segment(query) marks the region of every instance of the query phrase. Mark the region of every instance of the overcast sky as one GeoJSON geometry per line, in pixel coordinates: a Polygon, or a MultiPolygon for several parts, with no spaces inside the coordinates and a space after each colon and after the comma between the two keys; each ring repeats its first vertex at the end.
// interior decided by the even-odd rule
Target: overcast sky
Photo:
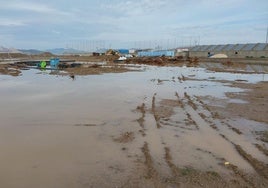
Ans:
{"type": "Polygon", "coordinates": [[[78,44],[84,48],[90,47],[90,45],[101,45],[104,47],[139,47],[139,45],[172,45],[215,44],[236,43],[265,42],[268,23],[268,0],[0,0],[0,46],[20,48],[29,48],[44,49],[60,47],[74,47],[78,44]]]}

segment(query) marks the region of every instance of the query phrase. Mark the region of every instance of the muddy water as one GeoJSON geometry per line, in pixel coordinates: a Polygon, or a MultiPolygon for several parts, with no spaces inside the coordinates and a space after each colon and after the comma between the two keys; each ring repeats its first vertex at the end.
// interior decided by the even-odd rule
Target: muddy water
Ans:
{"type": "Polygon", "coordinates": [[[130,72],[115,74],[76,76],[74,80],[66,76],[49,75],[49,71],[28,70],[23,71],[21,76],[15,77],[0,75],[0,152],[0,183],[1,187],[117,187],[126,186],[133,173],[137,171],[137,161],[143,160],[145,154],[140,150],[147,142],[155,170],[162,176],[170,176],[171,172],[165,158],[165,148],[170,149],[174,165],[181,167],[190,166],[197,169],[214,171],[228,175],[228,170],[221,166],[223,162],[228,161],[247,172],[254,172],[254,168],[235,150],[232,142],[236,142],[243,146],[258,159],[268,163],[267,158],[255,148],[250,147],[251,140],[244,136],[236,136],[223,126],[223,122],[212,117],[213,113],[198,101],[198,96],[207,96],[229,102],[235,102],[225,96],[224,92],[242,92],[240,88],[230,87],[229,82],[220,82],[216,80],[229,81],[241,80],[254,83],[268,80],[267,74],[249,74],[215,73],[202,68],[170,67],[159,67],[145,66],[143,72],[130,72]],[[141,117],[141,113],[135,108],[143,103],[145,106],[143,127],[136,120],[141,117]],[[181,100],[184,106],[176,106],[160,103],[164,98],[176,101],[181,100]],[[161,116],[170,109],[174,111],[171,115],[161,116]],[[161,107],[165,106],[164,110],[154,111],[153,108],[161,107]],[[189,104],[191,100],[198,107],[189,104]],[[135,136],[131,139],[127,138],[130,134],[135,136]],[[228,135],[223,138],[220,134],[228,135]],[[199,114],[204,113],[206,118],[199,114]],[[215,124],[216,129],[210,124],[215,124]]]}

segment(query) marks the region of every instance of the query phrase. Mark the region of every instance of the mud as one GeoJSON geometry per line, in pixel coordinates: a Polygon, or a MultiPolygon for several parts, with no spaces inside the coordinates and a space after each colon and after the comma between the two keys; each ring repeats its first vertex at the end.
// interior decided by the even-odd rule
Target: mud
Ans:
{"type": "Polygon", "coordinates": [[[241,147],[240,145],[236,145],[235,143],[235,147],[236,149],[239,153],[241,155],[254,167],[257,173],[258,173],[265,178],[268,178],[268,165],[254,158],[249,154],[244,151],[241,147]]]}
{"type": "Polygon", "coordinates": [[[243,104],[234,103],[230,103],[224,108],[226,109],[227,108],[230,115],[235,116],[233,115],[246,117],[248,118],[255,121],[268,123],[268,116],[265,114],[268,114],[267,103],[268,105],[268,99],[264,96],[268,96],[268,82],[260,82],[256,84],[244,83],[238,83],[236,82],[231,84],[233,85],[231,86],[246,89],[249,91],[243,94],[239,93],[228,93],[227,91],[226,95],[230,98],[235,99],[240,99],[248,102],[243,104]]]}
{"type": "Polygon", "coordinates": [[[133,132],[125,132],[127,133],[122,133],[120,137],[116,138],[114,138],[114,141],[121,143],[125,143],[133,141],[135,139],[134,134],[133,132]]]}
{"type": "Polygon", "coordinates": [[[61,69],[67,72],[71,75],[91,75],[96,74],[113,73],[120,73],[133,71],[124,66],[119,66],[115,65],[108,67],[106,67],[101,65],[97,65],[96,64],[86,67],[85,65],[83,68],[79,67],[75,68],[71,68],[61,69]]]}
{"type": "Polygon", "coordinates": [[[266,148],[265,150],[265,145],[255,144],[256,147],[267,156],[268,156],[268,151],[266,148]]]}
{"type": "Polygon", "coordinates": [[[108,57],[98,57],[99,62],[83,62],[81,67],[68,68],[54,74],[48,70],[42,71],[34,69],[15,68],[20,71],[18,78],[5,71],[12,65],[2,65],[4,70],[0,76],[0,105],[6,107],[0,109],[0,146],[1,152],[0,163],[2,170],[0,174],[0,187],[134,187],[263,187],[268,187],[267,130],[267,84],[267,67],[256,66],[249,70],[249,64],[238,65],[234,62],[206,63],[196,59],[186,60],[163,57],[152,60],[136,58],[134,64],[124,64],[112,63],[113,59],[103,62],[108,57]],[[213,66],[220,67],[220,72],[211,71],[213,66]],[[248,70],[237,74],[234,70],[248,70]]]}
{"type": "Polygon", "coordinates": [[[28,66],[24,65],[20,65],[8,64],[0,64],[0,74],[13,76],[17,76],[21,75],[21,69],[24,69],[28,66]]]}

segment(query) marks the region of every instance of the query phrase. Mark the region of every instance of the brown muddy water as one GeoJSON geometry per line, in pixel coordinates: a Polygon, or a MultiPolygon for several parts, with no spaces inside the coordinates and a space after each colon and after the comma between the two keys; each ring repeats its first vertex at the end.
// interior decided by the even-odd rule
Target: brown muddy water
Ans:
{"type": "Polygon", "coordinates": [[[228,117],[220,118],[218,114],[210,109],[207,104],[224,107],[228,103],[247,103],[247,101],[228,98],[225,93],[242,93],[247,90],[230,85],[235,82],[255,83],[268,80],[267,66],[247,66],[245,71],[255,71],[250,74],[241,72],[237,73],[211,71],[211,64],[207,63],[198,68],[192,67],[166,67],[144,66],[138,67],[143,70],[138,72],[112,73],[99,75],[77,76],[73,79],[67,76],[51,75],[49,70],[45,71],[33,70],[23,70],[21,76],[15,77],[4,75],[0,75],[0,176],[0,187],[42,187],[46,188],[63,187],[210,187],[230,187],[247,186],[252,187],[266,187],[268,157],[253,144],[259,144],[267,148],[267,144],[257,139],[254,131],[267,131],[267,123],[254,121],[243,117],[237,118],[228,117]],[[261,182],[253,182],[256,174],[261,182]]]}

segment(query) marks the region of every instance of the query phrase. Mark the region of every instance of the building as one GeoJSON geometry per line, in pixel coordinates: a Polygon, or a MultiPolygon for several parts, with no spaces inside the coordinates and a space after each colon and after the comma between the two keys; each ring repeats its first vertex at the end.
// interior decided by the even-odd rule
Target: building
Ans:
{"type": "Polygon", "coordinates": [[[179,48],[177,49],[176,50],[176,55],[175,53],[176,56],[185,57],[189,57],[189,49],[187,48],[179,48]]]}
{"type": "Polygon", "coordinates": [[[266,43],[250,43],[246,44],[235,44],[215,45],[203,45],[195,46],[191,48],[189,48],[189,56],[192,57],[209,57],[215,54],[225,54],[230,58],[268,58],[268,44],[266,43]]]}
{"type": "Polygon", "coordinates": [[[138,51],[138,56],[141,57],[156,57],[165,56],[174,57],[175,55],[175,51],[173,50],[163,50],[159,51],[138,51]]]}

